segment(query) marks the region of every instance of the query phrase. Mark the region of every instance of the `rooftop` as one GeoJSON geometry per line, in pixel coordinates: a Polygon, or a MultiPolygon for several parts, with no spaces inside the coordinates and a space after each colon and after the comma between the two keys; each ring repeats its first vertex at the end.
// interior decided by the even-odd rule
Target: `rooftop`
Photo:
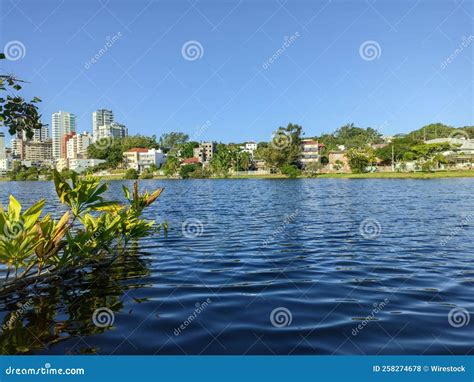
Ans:
{"type": "Polygon", "coordinates": [[[142,153],[146,153],[150,150],[147,148],[132,148],[126,151],[127,152],[133,152],[142,153]]]}
{"type": "Polygon", "coordinates": [[[192,158],[188,158],[184,159],[182,163],[185,164],[192,164],[199,163],[199,159],[195,157],[190,157],[192,158]]]}

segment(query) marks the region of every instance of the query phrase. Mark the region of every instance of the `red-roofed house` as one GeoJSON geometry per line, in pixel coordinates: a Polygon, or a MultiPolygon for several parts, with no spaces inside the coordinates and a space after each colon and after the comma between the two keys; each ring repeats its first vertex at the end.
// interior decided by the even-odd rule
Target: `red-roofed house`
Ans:
{"type": "Polygon", "coordinates": [[[197,164],[201,162],[200,161],[199,158],[193,157],[189,158],[187,158],[182,161],[181,165],[197,164]]]}

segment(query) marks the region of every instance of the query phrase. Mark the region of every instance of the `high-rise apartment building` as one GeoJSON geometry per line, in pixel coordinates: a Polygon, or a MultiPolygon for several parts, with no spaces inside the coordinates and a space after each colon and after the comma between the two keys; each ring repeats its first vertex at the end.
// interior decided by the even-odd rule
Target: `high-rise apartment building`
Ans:
{"type": "Polygon", "coordinates": [[[51,163],[52,159],[52,141],[48,140],[40,141],[31,140],[29,141],[23,141],[23,160],[30,161],[36,165],[41,165],[47,163],[51,163]]]}
{"type": "Polygon", "coordinates": [[[43,142],[48,140],[49,138],[49,130],[47,125],[44,125],[42,128],[38,129],[34,129],[34,134],[32,138],[33,141],[39,142],[43,142]]]}
{"type": "Polygon", "coordinates": [[[0,160],[5,159],[6,159],[5,139],[5,134],[2,132],[0,132],[0,160]]]}
{"type": "Polygon", "coordinates": [[[91,145],[93,140],[92,136],[89,133],[85,132],[81,134],[77,134],[73,133],[66,135],[66,159],[87,159],[87,148],[91,145]]]}
{"type": "Polygon", "coordinates": [[[98,135],[93,137],[97,141],[98,139],[107,138],[113,138],[111,139],[119,138],[123,138],[127,136],[128,134],[128,130],[126,126],[125,125],[114,122],[108,125],[99,126],[98,131],[98,135]]]}
{"type": "Polygon", "coordinates": [[[76,118],[74,114],[64,111],[60,111],[52,114],[52,149],[53,159],[57,159],[61,158],[61,154],[65,152],[64,141],[63,136],[76,130],[76,118]]]}
{"type": "Polygon", "coordinates": [[[96,141],[100,138],[99,129],[102,126],[110,126],[114,121],[113,111],[106,109],[100,109],[92,113],[93,136],[95,142],[96,141]]]}

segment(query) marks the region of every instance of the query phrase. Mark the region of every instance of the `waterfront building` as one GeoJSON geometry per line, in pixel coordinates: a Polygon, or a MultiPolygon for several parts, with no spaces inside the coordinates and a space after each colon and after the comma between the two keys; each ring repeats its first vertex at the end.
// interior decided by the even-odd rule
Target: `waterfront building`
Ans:
{"type": "Polygon", "coordinates": [[[216,150],[216,143],[214,142],[201,142],[198,147],[193,149],[193,157],[194,157],[198,158],[201,163],[206,164],[210,162],[216,150]]]}
{"type": "Polygon", "coordinates": [[[67,167],[71,170],[78,173],[81,173],[100,164],[104,163],[107,161],[100,159],[91,159],[75,158],[73,159],[67,159],[67,167]]]}
{"type": "Polygon", "coordinates": [[[65,155],[64,138],[63,140],[64,135],[71,133],[76,131],[76,116],[70,112],[60,111],[52,114],[52,149],[53,159],[58,159],[65,155]]]}
{"type": "Polygon", "coordinates": [[[72,133],[66,136],[65,137],[65,142],[66,150],[65,157],[68,159],[87,159],[87,149],[92,143],[93,139],[92,135],[86,132],[81,133],[81,134],[72,133]]]}
{"type": "Polygon", "coordinates": [[[21,159],[26,161],[30,161],[39,165],[44,165],[42,164],[50,165],[53,159],[52,152],[52,140],[38,141],[31,140],[22,142],[23,152],[21,159]]]}
{"type": "Polygon", "coordinates": [[[329,170],[332,171],[349,172],[350,170],[349,162],[348,161],[347,152],[343,150],[333,150],[335,151],[330,151],[328,154],[328,163],[327,165],[329,170]]]}
{"type": "Polygon", "coordinates": [[[6,159],[6,155],[5,138],[5,134],[2,132],[0,132],[0,160],[6,159]]]}
{"type": "Polygon", "coordinates": [[[96,141],[100,138],[99,133],[99,127],[111,125],[114,121],[114,116],[112,110],[104,109],[100,109],[93,112],[92,116],[93,134],[94,141],[96,141]]]}
{"type": "Polygon", "coordinates": [[[200,163],[199,158],[193,157],[189,158],[186,158],[182,161],[180,165],[182,166],[187,165],[199,164],[200,163]]]}
{"type": "Polygon", "coordinates": [[[302,149],[301,158],[302,167],[306,167],[309,163],[320,163],[320,148],[324,146],[318,143],[318,141],[310,139],[303,139],[301,142],[301,151],[302,149]]]}
{"type": "Polygon", "coordinates": [[[426,144],[444,143],[447,142],[453,147],[453,151],[461,152],[467,155],[474,155],[474,139],[450,138],[438,138],[434,139],[425,141],[426,144]]]}
{"type": "Polygon", "coordinates": [[[158,168],[162,166],[166,161],[166,155],[159,149],[133,148],[123,153],[124,159],[124,165],[126,169],[134,169],[140,173],[144,170],[149,168],[153,165],[158,168]]]}
{"type": "Polygon", "coordinates": [[[7,175],[7,172],[12,170],[12,162],[10,158],[3,158],[5,159],[0,159],[0,176],[3,177],[7,175]]]}
{"type": "Polygon", "coordinates": [[[443,153],[447,158],[449,162],[458,168],[472,168],[474,161],[474,139],[454,138],[438,138],[434,139],[425,141],[426,144],[445,143],[445,142],[450,144],[452,148],[443,153]]]}
{"type": "Polygon", "coordinates": [[[240,147],[241,150],[248,153],[249,154],[253,157],[254,153],[257,149],[257,143],[254,141],[248,141],[250,142],[246,142],[245,145],[240,147]]]}

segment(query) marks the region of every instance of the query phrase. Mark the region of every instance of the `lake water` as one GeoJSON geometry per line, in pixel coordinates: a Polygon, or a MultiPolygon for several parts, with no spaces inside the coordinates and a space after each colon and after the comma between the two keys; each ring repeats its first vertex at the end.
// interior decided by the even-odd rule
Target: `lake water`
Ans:
{"type": "MultiPolygon", "coordinates": [[[[474,311],[474,179],[406,180],[307,179],[303,180],[223,180],[141,181],[141,186],[151,189],[162,186],[166,188],[158,202],[146,212],[146,218],[169,222],[169,233],[144,239],[108,269],[98,269],[0,299],[0,318],[4,324],[12,312],[19,317],[11,328],[4,327],[0,340],[0,350],[4,353],[67,354],[95,353],[102,354],[470,354],[474,345],[473,320],[470,316],[474,311]],[[96,322],[104,319],[113,325],[102,327],[96,322]]],[[[40,198],[48,198],[48,211],[58,215],[61,209],[51,182],[25,182],[21,183],[0,183],[0,202],[5,206],[10,192],[27,205],[40,198]]],[[[114,181],[108,192],[111,199],[121,197],[123,181],[114,181]]]]}

